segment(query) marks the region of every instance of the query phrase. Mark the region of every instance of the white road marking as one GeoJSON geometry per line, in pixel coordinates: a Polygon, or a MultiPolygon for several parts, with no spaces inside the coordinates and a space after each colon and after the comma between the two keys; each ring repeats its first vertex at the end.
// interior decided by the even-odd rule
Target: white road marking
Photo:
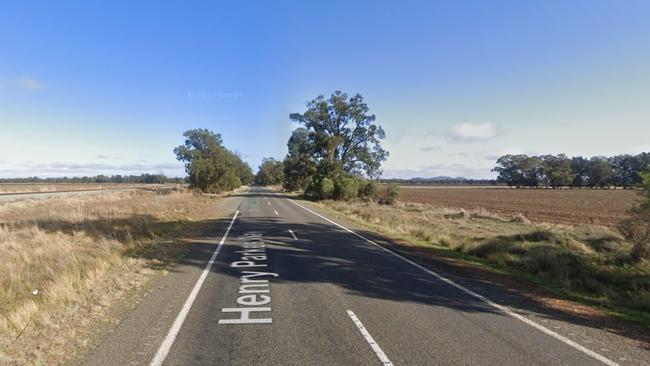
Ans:
{"type": "Polygon", "coordinates": [[[295,234],[290,228],[289,230],[288,230],[291,235],[292,236],[294,240],[298,240],[298,239],[295,234]]]}
{"type": "Polygon", "coordinates": [[[386,355],[361,322],[352,310],[347,310],[348,315],[360,331],[363,336],[372,349],[376,354],[382,363],[382,365],[389,366],[393,365],[386,355]]]}
{"type": "Polygon", "coordinates": [[[229,233],[239,213],[237,209],[229,225],[203,271],[192,290],[162,343],[156,354],[150,363],[150,366],[161,366],[168,354],[195,300],[203,284],[215,261],[217,256],[229,233]]]}
{"type": "Polygon", "coordinates": [[[375,246],[395,256],[427,273],[452,286],[453,286],[471,296],[476,298],[514,318],[519,320],[560,341],[580,351],[609,366],[619,366],[619,364],[547,328],[515,312],[508,307],[498,304],[475,292],[435,272],[416,263],[389,249],[384,247],[346,227],[298,203],[291,199],[289,199],[290,202],[319,217],[354,235],[375,246]]]}
{"type": "Polygon", "coordinates": [[[275,215],[279,215],[280,214],[276,211],[278,210],[274,210],[275,215]]]}
{"type": "Polygon", "coordinates": [[[270,205],[271,205],[271,203],[267,201],[267,204],[270,205]]]}

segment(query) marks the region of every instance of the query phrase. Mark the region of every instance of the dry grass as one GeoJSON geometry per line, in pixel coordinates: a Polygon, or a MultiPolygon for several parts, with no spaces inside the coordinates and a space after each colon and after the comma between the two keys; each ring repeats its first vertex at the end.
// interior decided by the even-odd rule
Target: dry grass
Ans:
{"type": "Polygon", "coordinates": [[[61,362],[70,355],[63,352],[45,338],[49,335],[61,336],[61,332],[73,332],[69,327],[70,322],[78,319],[79,314],[100,311],[134,287],[140,286],[153,275],[154,269],[163,267],[181,255],[184,249],[178,243],[167,240],[192,230],[196,231],[206,224],[194,212],[212,204],[215,198],[200,197],[178,192],[164,195],[147,192],[109,194],[95,197],[63,198],[35,201],[20,201],[0,205],[0,323],[0,364],[9,363],[51,364],[61,362]]]}
{"type": "Polygon", "coordinates": [[[623,313],[629,318],[650,326],[650,295],[650,262],[634,260],[633,255],[633,245],[612,229],[600,226],[570,226],[532,223],[523,217],[502,217],[484,210],[455,209],[414,203],[401,203],[396,206],[381,206],[372,204],[325,201],[324,205],[339,212],[376,230],[443,253],[453,254],[468,259],[474,258],[482,263],[515,276],[523,275],[537,283],[586,302],[603,306],[623,313]]]}
{"type": "Polygon", "coordinates": [[[148,188],[166,186],[175,187],[175,184],[162,185],[156,184],[141,184],[119,183],[104,183],[100,184],[92,183],[28,183],[21,184],[15,183],[0,183],[0,194],[22,193],[37,192],[50,192],[73,191],[91,190],[108,189],[148,188]]]}

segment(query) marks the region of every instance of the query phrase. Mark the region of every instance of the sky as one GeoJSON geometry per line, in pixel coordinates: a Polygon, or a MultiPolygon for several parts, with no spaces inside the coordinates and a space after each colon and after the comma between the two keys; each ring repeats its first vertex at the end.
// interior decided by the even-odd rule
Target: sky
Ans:
{"type": "Polygon", "coordinates": [[[171,150],[184,142],[182,132],[192,128],[207,128],[221,134],[227,148],[238,152],[255,170],[263,157],[284,158],[288,136],[297,125],[288,120],[291,112],[305,112],[305,101],[340,90],[352,94],[360,93],[387,133],[382,145],[391,153],[383,165],[384,177],[462,176],[472,178],[494,177],[490,171],[497,157],[506,153],[592,155],[650,152],[650,1],[462,1],[206,1],[42,2],[0,1],[0,177],[162,173],[172,176],[184,176],[183,168],[171,150]]]}

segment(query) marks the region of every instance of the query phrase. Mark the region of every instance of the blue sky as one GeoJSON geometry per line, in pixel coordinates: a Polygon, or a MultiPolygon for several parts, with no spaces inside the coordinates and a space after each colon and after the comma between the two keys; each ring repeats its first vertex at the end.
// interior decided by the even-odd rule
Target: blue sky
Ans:
{"type": "Polygon", "coordinates": [[[451,175],[488,178],[496,156],[507,153],[561,153],[587,155],[650,152],[650,1],[362,1],[294,2],[284,1],[198,2],[36,2],[3,2],[0,20],[0,177],[82,175],[153,172],[183,176],[182,166],[174,158],[172,149],[183,142],[182,131],[200,126],[221,133],[228,148],[238,151],[255,169],[264,156],[284,157],[289,133],[294,127],[287,114],[303,111],[306,100],[338,90],[362,94],[388,134],[384,144],[392,156],[383,164],[386,177],[451,175]]]}

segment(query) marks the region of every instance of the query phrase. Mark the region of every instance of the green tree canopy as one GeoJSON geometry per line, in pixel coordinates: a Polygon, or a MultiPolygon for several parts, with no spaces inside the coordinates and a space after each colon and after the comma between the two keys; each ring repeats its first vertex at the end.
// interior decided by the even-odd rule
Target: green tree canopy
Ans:
{"type": "Polygon", "coordinates": [[[307,103],[307,110],[303,113],[291,113],[290,119],[303,125],[307,133],[307,141],[310,153],[314,161],[318,162],[320,175],[329,175],[338,169],[348,174],[364,174],[370,177],[379,176],[381,163],[387,158],[388,152],[381,147],[380,140],[385,137],[384,129],[374,123],[376,118],[374,114],[369,114],[369,109],[362,96],[358,94],[350,98],[347,94],[336,90],[328,99],[321,95],[307,103]]]}
{"type": "Polygon", "coordinates": [[[311,182],[317,170],[317,164],[316,160],[313,156],[313,150],[309,141],[308,132],[306,128],[301,127],[294,130],[287,144],[288,149],[288,153],[283,162],[284,170],[284,180],[283,184],[284,188],[290,191],[305,189],[311,182]]]}
{"type": "Polygon", "coordinates": [[[497,161],[497,166],[492,170],[499,173],[497,180],[512,186],[520,187],[523,186],[538,186],[540,175],[540,165],[541,159],[538,157],[532,157],[522,154],[520,155],[507,155],[500,157],[497,161]]]}
{"type": "Polygon", "coordinates": [[[283,163],[273,158],[264,158],[262,163],[259,167],[258,173],[255,178],[255,183],[263,185],[270,185],[281,184],[284,178],[283,163]]]}
{"type": "Polygon", "coordinates": [[[175,148],[174,152],[178,160],[185,163],[185,169],[189,176],[189,181],[191,186],[204,192],[217,192],[237,188],[243,183],[249,183],[253,175],[249,166],[237,155],[224,147],[221,135],[205,129],[194,129],[186,131],[183,135],[186,139],[184,144],[175,148]]]}
{"type": "Polygon", "coordinates": [[[542,158],[542,171],[541,171],[544,182],[546,186],[550,186],[554,188],[566,186],[570,185],[573,179],[571,167],[571,160],[564,154],[560,154],[558,155],[547,155],[542,158]]]}
{"type": "Polygon", "coordinates": [[[608,159],[604,157],[593,157],[589,159],[588,172],[588,178],[587,182],[590,187],[605,187],[609,185],[612,179],[613,171],[612,166],[608,159]]]}

